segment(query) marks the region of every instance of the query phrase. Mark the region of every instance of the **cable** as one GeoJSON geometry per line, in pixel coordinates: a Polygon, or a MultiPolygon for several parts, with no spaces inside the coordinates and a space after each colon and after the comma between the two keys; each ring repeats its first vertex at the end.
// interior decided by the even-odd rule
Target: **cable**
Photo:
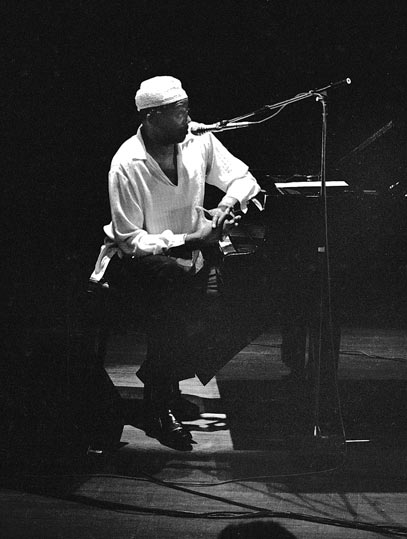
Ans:
{"type": "MultiPolygon", "coordinates": [[[[236,502],[219,497],[210,497],[216,500],[234,505],[253,507],[254,509],[250,511],[221,511],[197,512],[156,508],[151,508],[121,503],[109,502],[102,500],[97,500],[80,495],[72,495],[66,497],[67,500],[111,510],[127,512],[137,512],[176,517],[200,519],[238,519],[261,518],[277,518],[306,521],[314,523],[346,528],[363,530],[377,533],[403,537],[407,537],[407,528],[400,526],[377,525],[359,521],[350,521],[342,519],[332,519],[291,512],[276,512],[236,502]]],[[[203,495],[194,491],[190,491],[190,493],[208,498],[208,495],[203,495]]]]}
{"type": "MultiPolygon", "coordinates": [[[[105,477],[138,481],[147,481],[168,488],[245,509],[247,511],[213,511],[201,512],[166,509],[134,505],[95,499],[79,494],[73,494],[65,496],[53,496],[58,498],[104,509],[122,512],[135,512],[182,518],[221,519],[275,518],[297,520],[346,528],[356,529],[396,536],[407,537],[407,527],[390,525],[373,524],[361,521],[349,521],[345,519],[335,519],[292,512],[276,511],[218,496],[203,493],[180,486],[165,482],[151,476],[139,477],[134,477],[109,474],[97,474],[96,477],[105,477]]],[[[57,477],[89,477],[89,474],[65,474],[57,477]]],[[[31,477],[56,477],[45,475],[43,476],[28,476],[31,477]]]]}
{"type": "Polygon", "coordinates": [[[277,111],[270,115],[260,120],[249,122],[252,124],[259,124],[269,120],[278,115],[285,107],[285,105],[283,106],[281,106],[277,111]]]}
{"type": "MultiPolygon", "coordinates": [[[[399,357],[390,357],[373,354],[371,354],[362,350],[339,350],[340,355],[356,356],[360,356],[367,357],[373,359],[380,359],[386,361],[391,361],[403,363],[407,363],[407,358],[399,357]]],[[[275,344],[268,344],[255,342],[251,342],[248,346],[256,346],[266,348],[272,348],[281,349],[281,343],[275,344]]]]}
{"type": "Polygon", "coordinates": [[[159,480],[154,480],[153,482],[172,489],[206,498],[247,509],[254,512],[251,516],[268,516],[274,518],[284,518],[309,521],[348,528],[358,529],[380,533],[388,533],[407,537],[407,527],[397,526],[376,525],[360,521],[350,521],[343,519],[331,519],[323,517],[314,517],[300,513],[288,512],[276,512],[250,504],[239,502],[218,496],[201,493],[181,486],[168,484],[159,480]]]}
{"type": "MultiPolygon", "coordinates": [[[[216,482],[204,482],[184,481],[186,482],[178,481],[173,482],[171,481],[163,481],[168,485],[190,486],[207,488],[205,487],[213,487],[222,486],[226,484],[241,483],[253,481],[266,480],[270,479],[271,480],[281,478],[293,478],[311,476],[321,474],[325,474],[334,472],[340,469],[344,462],[333,468],[310,472],[302,472],[295,474],[280,474],[259,476],[245,477],[216,482]]],[[[156,478],[144,472],[140,472],[155,481],[156,478]]]]}
{"type": "Polygon", "coordinates": [[[407,362],[407,358],[395,357],[387,357],[368,353],[363,351],[344,350],[339,352],[342,355],[359,356],[363,356],[374,359],[379,359],[387,361],[392,361],[396,362],[405,363],[407,362]]]}
{"type": "MultiPolygon", "coordinates": [[[[341,355],[358,356],[362,356],[374,359],[379,359],[387,361],[391,361],[403,363],[407,363],[407,358],[397,357],[389,357],[378,355],[368,353],[361,350],[340,350],[339,353],[341,355]]],[[[259,346],[267,348],[281,348],[281,343],[277,344],[268,344],[252,342],[249,346],[259,346]]]]}
{"type": "Polygon", "coordinates": [[[197,512],[161,509],[159,508],[149,508],[119,503],[120,504],[90,499],[85,496],[77,495],[68,496],[67,499],[98,506],[103,508],[145,512],[150,513],[176,517],[219,519],[260,518],[280,518],[305,521],[322,524],[346,528],[357,529],[379,533],[407,537],[407,528],[400,526],[377,525],[361,521],[349,521],[345,519],[333,519],[292,512],[273,511],[268,509],[218,496],[202,493],[180,486],[168,484],[159,480],[150,478],[152,482],[161,486],[230,505],[249,510],[247,511],[223,511],[197,512]]]}
{"type": "MultiPolygon", "coordinates": [[[[255,111],[227,120],[227,123],[237,122],[257,115],[264,112],[270,108],[266,107],[262,107],[262,108],[255,111]]],[[[278,108],[276,112],[268,116],[263,119],[258,121],[253,121],[249,123],[253,124],[261,123],[270,119],[271,119],[282,111],[286,106],[287,105],[283,105],[278,108]]]]}

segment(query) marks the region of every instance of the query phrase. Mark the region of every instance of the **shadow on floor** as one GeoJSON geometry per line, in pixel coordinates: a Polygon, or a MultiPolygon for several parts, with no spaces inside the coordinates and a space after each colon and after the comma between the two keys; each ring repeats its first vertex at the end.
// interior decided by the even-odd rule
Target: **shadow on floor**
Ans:
{"type": "Polygon", "coordinates": [[[292,384],[280,380],[262,381],[222,381],[218,382],[221,400],[235,449],[244,450],[256,449],[260,450],[269,448],[273,441],[280,440],[293,436],[298,437],[312,435],[316,417],[320,417],[317,423],[324,427],[327,435],[342,435],[341,420],[343,423],[347,439],[368,439],[382,446],[405,447],[407,440],[407,384],[405,380],[339,380],[340,414],[338,407],[321,400],[319,416],[315,416],[315,404],[313,392],[304,385],[292,384]]]}

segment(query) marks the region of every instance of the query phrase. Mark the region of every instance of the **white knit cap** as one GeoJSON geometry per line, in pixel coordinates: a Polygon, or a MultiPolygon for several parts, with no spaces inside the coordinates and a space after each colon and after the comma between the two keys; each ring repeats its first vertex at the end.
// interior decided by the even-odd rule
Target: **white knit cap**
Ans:
{"type": "Polygon", "coordinates": [[[142,82],[139,89],[136,94],[135,98],[135,102],[138,110],[166,105],[184,99],[188,97],[179,80],[170,76],[156,76],[142,82]]]}

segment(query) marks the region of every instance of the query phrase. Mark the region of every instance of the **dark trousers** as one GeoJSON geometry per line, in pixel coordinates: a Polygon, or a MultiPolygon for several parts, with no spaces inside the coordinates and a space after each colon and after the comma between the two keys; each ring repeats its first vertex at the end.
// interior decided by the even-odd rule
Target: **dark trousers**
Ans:
{"type": "Polygon", "coordinates": [[[236,304],[236,297],[249,296],[253,301],[256,297],[248,293],[247,286],[244,292],[235,289],[233,278],[229,279],[230,270],[215,251],[205,252],[205,265],[197,274],[187,271],[172,258],[161,255],[151,255],[140,258],[127,258],[114,262],[120,265],[120,287],[124,287],[127,298],[132,303],[137,305],[137,317],[143,321],[147,336],[147,356],[137,375],[145,383],[152,383],[164,381],[176,381],[197,376],[203,384],[207,383],[230,359],[250,342],[260,331],[260,322],[248,323],[247,317],[253,322],[252,307],[247,300],[236,304]]]}

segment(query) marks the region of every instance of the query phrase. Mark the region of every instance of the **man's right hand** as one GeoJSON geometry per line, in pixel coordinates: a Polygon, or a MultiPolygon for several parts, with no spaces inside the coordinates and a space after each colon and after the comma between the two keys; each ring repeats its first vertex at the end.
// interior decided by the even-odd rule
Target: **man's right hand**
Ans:
{"type": "Polygon", "coordinates": [[[207,221],[200,229],[195,232],[186,235],[185,240],[185,245],[191,245],[192,248],[198,248],[202,246],[210,244],[214,244],[221,240],[223,233],[223,226],[214,228],[211,221],[207,221]]]}
{"type": "Polygon", "coordinates": [[[205,217],[212,217],[211,222],[207,219],[199,230],[195,232],[186,235],[184,244],[192,249],[196,249],[208,245],[214,244],[222,240],[223,236],[236,226],[238,226],[241,216],[234,214],[232,209],[228,207],[224,208],[220,207],[212,210],[205,210],[204,208],[198,207],[198,209],[205,212],[205,217]]]}

